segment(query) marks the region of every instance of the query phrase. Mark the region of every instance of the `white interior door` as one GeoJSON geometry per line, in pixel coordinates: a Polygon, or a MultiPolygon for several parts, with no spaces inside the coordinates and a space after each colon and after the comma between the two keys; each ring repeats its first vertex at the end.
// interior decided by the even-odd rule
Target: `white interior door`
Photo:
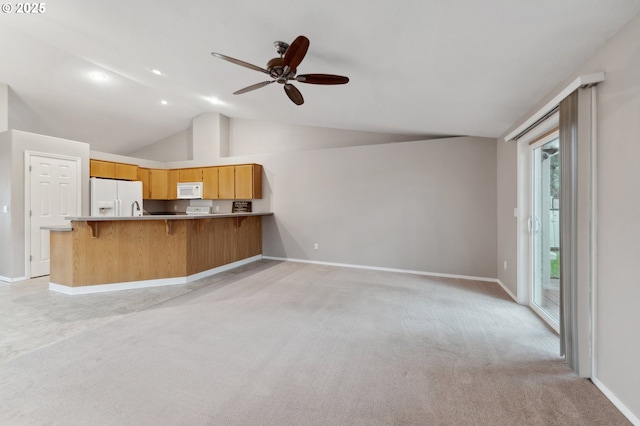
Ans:
{"type": "Polygon", "coordinates": [[[68,216],[76,216],[79,209],[78,184],[77,174],[78,164],[76,160],[48,157],[44,155],[29,155],[30,195],[29,199],[30,205],[28,209],[29,214],[30,244],[30,277],[37,277],[49,274],[50,257],[49,232],[40,228],[44,226],[53,226],[68,223],[64,218],[68,216]]]}

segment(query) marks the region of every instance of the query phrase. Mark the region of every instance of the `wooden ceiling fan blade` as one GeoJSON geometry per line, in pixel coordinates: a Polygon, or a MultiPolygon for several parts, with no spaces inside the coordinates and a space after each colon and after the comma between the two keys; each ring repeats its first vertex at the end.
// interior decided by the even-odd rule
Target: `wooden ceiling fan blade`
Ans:
{"type": "Polygon", "coordinates": [[[293,102],[297,105],[302,105],[304,102],[303,96],[297,88],[291,84],[286,83],[284,86],[285,91],[292,102],[293,102]]]}
{"type": "Polygon", "coordinates": [[[309,40],[304,36],[300,35],[293,41],[286,51],[284,55],[283,62],[283,66],[287,67],[288,66],[290,70],[295,71],[305,56],[309,47],[309,40]]]}
{"type": "Polygon", "coordinates": [[[327,74],[306,74],[302,75],[298,75],[295,79],[299,82],[311,84],[329,85],[344,84],[349,83],[349,78],[344,76],[335,75],[327,74]]]}
{"type": "Polygon", "coordinates": [[[260,88],[270,84],[274,82],[275,80],[271,81],[266,81],[249,86],[239,90],[233,93],[235,95],[243,94],[260,88]]]}
{"type": "Polygon", "coordinates": [[[214,52],[210,53],[215,57],[222,59],[235,64],[238,65],[267,74],[271,74],[267,70],[258,66],[251,64],[247,62],[236,59],[219,53],[214,52]]]}

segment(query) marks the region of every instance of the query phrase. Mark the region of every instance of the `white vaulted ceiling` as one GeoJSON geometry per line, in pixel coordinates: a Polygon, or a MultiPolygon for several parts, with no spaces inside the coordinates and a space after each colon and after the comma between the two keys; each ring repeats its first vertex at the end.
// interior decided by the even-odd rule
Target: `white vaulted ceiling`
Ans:
{"type": "Polygon", "coordinates": [[[10,85],[10,124],[12,128],[92,143],[93,150],[126,154],[187,128],[195,115],[212,110],[231,117],[346,129],[410,135],[451,135],[498,136],[575,69],[640,10],[639,0],[550,0],[528,1],[500,0],[329,0],[321,1],[291,0],[254,1],[240,0],[194,0],[187,2],[160,0],[58,0],[45,2],[44,14],[1,13],[0,20],[0,82],[10,85]],[[277,83],[236,97],[232,92],[269,78],[263,74],[211,57],[212,50],[263,67],[275,55],[274,40],[290,42],[301,33],[310,39],[310,48],[297,73],[325,73],[346,75],[352,80],[345,86],[319,86],[297,83],[306,103],[297,107],[288,98],[277,83]],[[100,83],[87,77],[92,71],[102,71],[108,78],[100,83]],[[162,69],[164,76],[153,75],[151,68],[162,69]]]}

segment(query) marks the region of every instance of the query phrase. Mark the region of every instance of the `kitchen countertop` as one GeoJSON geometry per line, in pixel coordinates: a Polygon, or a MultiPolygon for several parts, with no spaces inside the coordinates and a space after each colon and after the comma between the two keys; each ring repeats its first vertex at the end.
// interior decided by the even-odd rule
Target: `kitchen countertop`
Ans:
{"type": "Polygon", "coordinates": [[[65,220],[76,221],[117,221],[162,220],[188,220],[214,218],[239,217],[262,216],[268,216],[273,215],[273,212],[251,212],[247,213],[224,213],[202,214],[182,214],[160,215],[146,215],[134,217],[94,216],[65,217],[65,220]]]}
{"type": "Polygon", "coordinates": [[[66,225],[55,225],[43,226],[39,229],[43,230],[56,231],[69,232],[73,230],[72,226],[68,224],[66,225]]]}

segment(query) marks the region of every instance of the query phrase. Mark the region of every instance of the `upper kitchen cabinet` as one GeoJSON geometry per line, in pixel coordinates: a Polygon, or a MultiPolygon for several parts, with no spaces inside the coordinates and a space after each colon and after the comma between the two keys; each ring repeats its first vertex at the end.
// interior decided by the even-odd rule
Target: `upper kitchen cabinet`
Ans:
{"type": "Polygon", "coordinates": [[[235,199],[258,199],[262,198],[262,166],[258,164],[249,164],[245,165],[239,165],[235,166],[235,199]]]}
{"type": "Polygon", "coordinates": [[[150,199],[150,169],[144,168],[138,168],[138,180],[142,181],[143,187],[143,199],[150,199]]]}
{"type": "Polygon", "coordinates": [[[173,194],[169,188],[170,176],[173,171],[162,169],[158,169],[138,168],[138,180],[142,181],[143,185],[143,199],[152,200],[164,200],[177,198],[175,187],[173,194]]]}
{"type": "Polygon", "coordinates": [[[262,198],[262,166],[258,164],[244,164],[246,165],[225,166],[217,167],[218,171],[218,188],[219,192],[218,199],[257,199],[262,198]]]}
{"type": "Polygon", "coordinates": [[[149,199],[156,200],[166,200],[170,197],[168,196],[169,190],[169,170],[161,169],[149,169],[149,183],[150,193],[149,199]]]}
{"type": "Polygon", "coordinates": [[[168,170],[168,180],[167,197],[169,200],[173,200],[177,199],[177,184],[179,181],[179,169],[168,170]]]}
{"type": "Polygon", "coordinates": [[[151,169],[128,164],[97,160],[91,160],[91,176],[132,180],[139,180],[143,182],[143,199],[162,200],[177,200],[177,183],[182,182],[203,182],[203,199],[249,200],[262,198],[262,166],[258,164],[250,164],[177,169],[151,169]]]}
{"type": "Polygon", "coordinates": [[[219,199],[219,167],[207,167],[202,169],[203,195],[203,199],[219,199]]]}
{"type": "Polygon", "coordinates": [[[138,166],[136,165],[120,163],[116,163],[115,166],[116,174],[116,178],[119,179],[129,180],[133,181],[137,180],[137,174],[138,166]]]}
{"type": "Polygon", "coordinates": [[[90,176],[94,177],[129,180],[138,180],[138,165],[118,163],[107,161],[90,159],[90,176]]]}
{"type": "Polygon", "coordinates": [[[218,176],[218,181],[219,199],[235,199],[235,166],[224,166],[220,167],[217,167],[219,175],[218,176]]]}
{"type": "Polygon", "coordinates": [[[116,173],[115,170],[115,163],[98,160],[90,159],[90,177],[111,178],[115,178],[116,173]]]}
{"type": "Polygon", "coordinates": [[[186,169],[179,169],[179,182],[203,182],[203,168],[188,168],[186,169]]]}

